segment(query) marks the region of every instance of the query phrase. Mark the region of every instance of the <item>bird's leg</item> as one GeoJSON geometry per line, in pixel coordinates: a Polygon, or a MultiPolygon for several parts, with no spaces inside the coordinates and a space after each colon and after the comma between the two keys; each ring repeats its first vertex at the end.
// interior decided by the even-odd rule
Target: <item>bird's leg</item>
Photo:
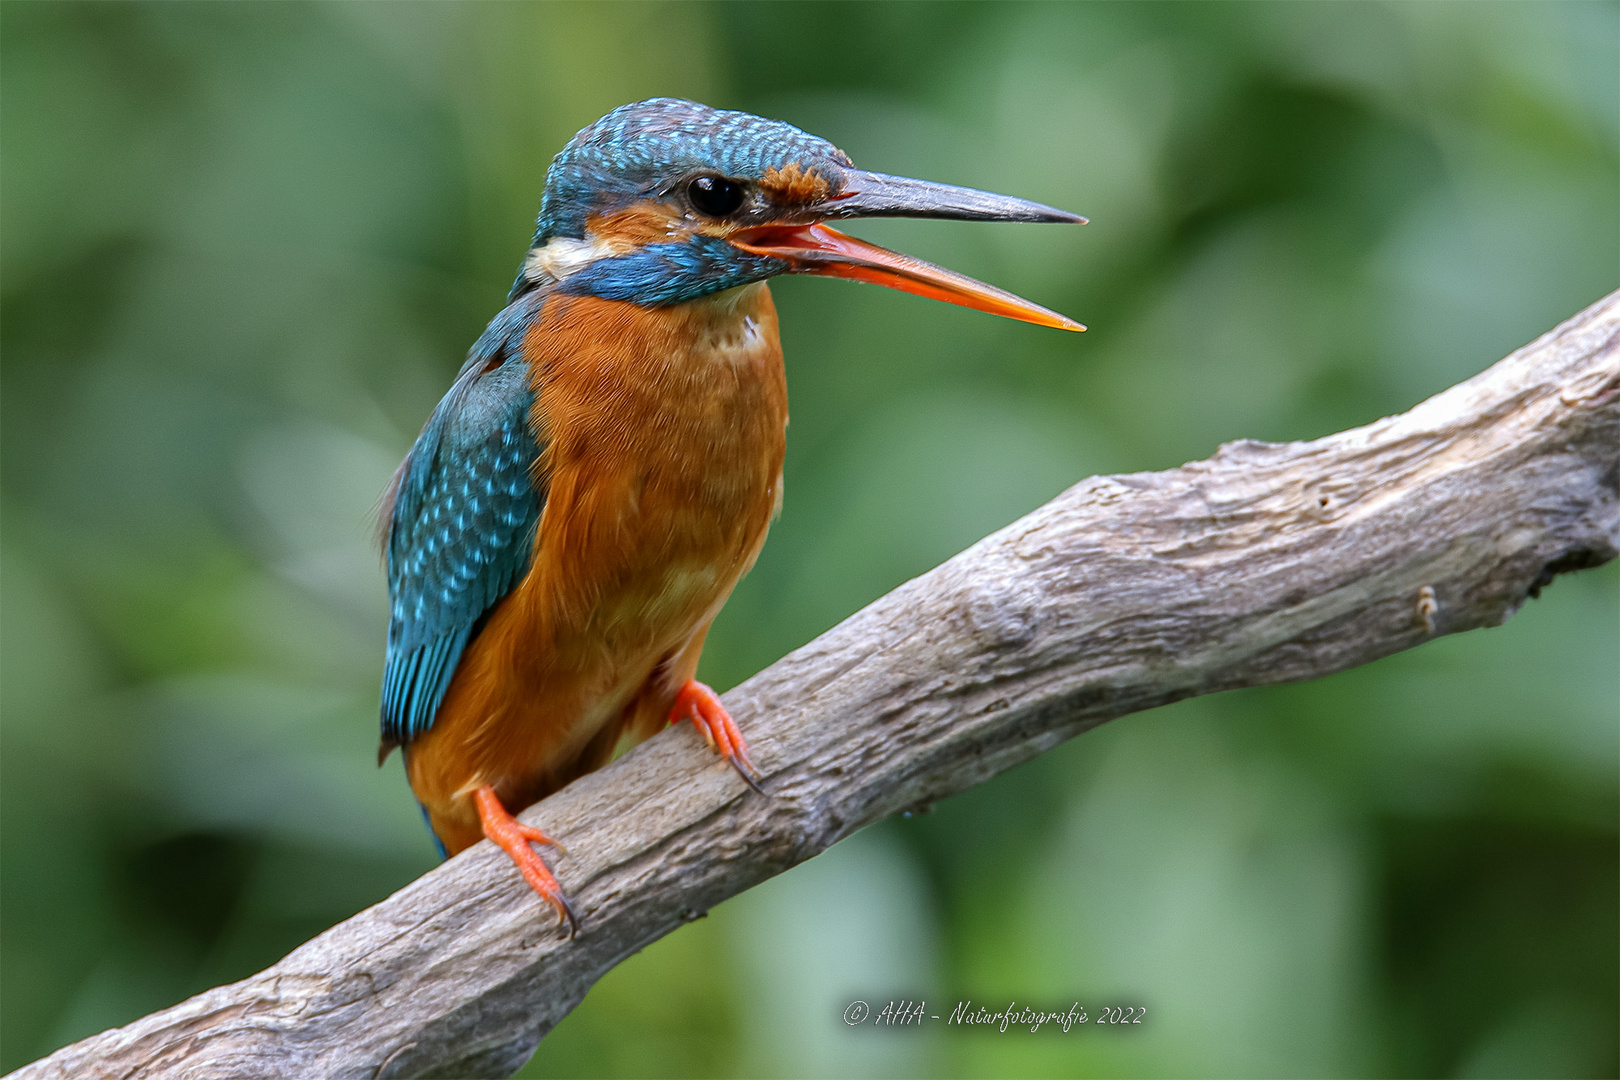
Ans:
{"type": "Polygon", "coordinates": [[[758,781],[758,772],[749,758],[742,734],[716,694],[709,686],[689,679],[678,693],[669,715],[668,723],[673,724],[689,718],[712,748],[733,765],[745,781],[757,792],[765,794],[758,781]]]}
{"type": "Polygon", "coordinates": [[[557,880],[529,843],[545,843],[563,851],[562,846],[538,829],[519,822],[505,809],[491,786],[483,785],[474,790],[474,798],[479,814],[484,835],[504,850],[516,865],[521,875],[540,898],[556,910],[560,920],[568,924],[571,938],[578,932],[577,919],[557,880]]]}

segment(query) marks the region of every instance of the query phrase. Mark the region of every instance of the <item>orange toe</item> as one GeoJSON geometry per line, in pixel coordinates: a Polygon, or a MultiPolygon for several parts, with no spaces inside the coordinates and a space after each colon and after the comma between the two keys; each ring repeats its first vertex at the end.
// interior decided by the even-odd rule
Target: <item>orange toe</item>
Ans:
{"type": "Polygon", "coordinates": [[[578,932],[578,920],[556,879],[530,843],[543,843],[564,850],[538,828],[518,822],[504,807],[491,786],[485,785],[475,789],[474,796],[485,836],[503,849],[512,860],[522,877],[540,898],[556,910],[560,921],[567,922],[572,937],[578,932]]]}
{"type": "Polygon", "coordinates": [[[764,794],[759,782],[759,774],[749,757],[742,733],[714,691],[706,685],[690,679],[679,692],[669,714],[669,724],[689,719],[712,747],[734,766],[745,781],[757,792],[764,794]]]}

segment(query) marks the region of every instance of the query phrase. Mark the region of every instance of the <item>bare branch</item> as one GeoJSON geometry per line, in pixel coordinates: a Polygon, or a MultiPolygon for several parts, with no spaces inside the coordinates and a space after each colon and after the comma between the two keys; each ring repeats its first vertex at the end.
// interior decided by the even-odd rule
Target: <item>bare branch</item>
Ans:
{"type": "Polygon", "coordinates": [[[1620,296],[1615,293],[1480,375],[1401,415],[1306,444],[1230,443],[1209,459],[1166,472],[1094,478],[882,599],[728,694],[772,795],[761,799],[684,728],[665,734],[523,814],[569,846],[556,868],[583,918],[579,939],[568,942],[501,854],[485,842],[292,953],[267,971],[71,1046],[14,1074],[26,1077],[436,1076],[505,1074],[522,1064],[538,1042],[614,964],[712,906],[817,853],[866,824],[984,780],[1108,719],[1196,694],[1328,675],[1443,635],[1501,623],[1556,574],[1613,559],[1620,536],[1620,296]]]}

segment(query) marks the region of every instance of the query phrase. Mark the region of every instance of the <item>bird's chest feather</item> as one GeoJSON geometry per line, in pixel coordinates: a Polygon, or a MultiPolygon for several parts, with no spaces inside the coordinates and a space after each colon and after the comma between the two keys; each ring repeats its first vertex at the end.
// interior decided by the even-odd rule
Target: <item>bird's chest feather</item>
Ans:
{"type": "Polygon", "coordinates": [[[707,620],[756,555],[778,501],[787,422],[786,393],[774,306],[766,287],[760,283],[679,306],[653,309],[587,297],[553,297],[524,343],[536,397],[531,420],[540,436],[548,495],[537,536],[535,565],[526,589],[540,605],[554,649],[610,649],[616,641],[657,646],[707,620]]]}

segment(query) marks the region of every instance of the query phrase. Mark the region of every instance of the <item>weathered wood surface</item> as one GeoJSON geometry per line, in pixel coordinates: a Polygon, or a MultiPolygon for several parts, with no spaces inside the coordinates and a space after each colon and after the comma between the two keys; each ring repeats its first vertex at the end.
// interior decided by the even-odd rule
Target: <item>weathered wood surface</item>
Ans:
{"type": "Polygon", "coordinates": [[[516,1068],[600,976],[628,955],[725,899],[813,855],[870,822],[966,788],[1106,720],[1194,694],[1329,675],[1442,635],[1501,623],[1556,573],[1608,561],[1620,543],[1620,296],[1615,293],[1480,375],[1398,416],[1305,444],[1227,444],[1211,459],[1164,472],[1094,478],[882,599],[726,695],[772,795],[757,797],[685,727],[668,732],[523,814],[569,846],[555,865],[584,922],[578,940],[567,941],[503,856],[485,842],[290,954],[268,971],[68,1047],[14,1075],[27,1077],[500,1076],[516,1068]]]}

